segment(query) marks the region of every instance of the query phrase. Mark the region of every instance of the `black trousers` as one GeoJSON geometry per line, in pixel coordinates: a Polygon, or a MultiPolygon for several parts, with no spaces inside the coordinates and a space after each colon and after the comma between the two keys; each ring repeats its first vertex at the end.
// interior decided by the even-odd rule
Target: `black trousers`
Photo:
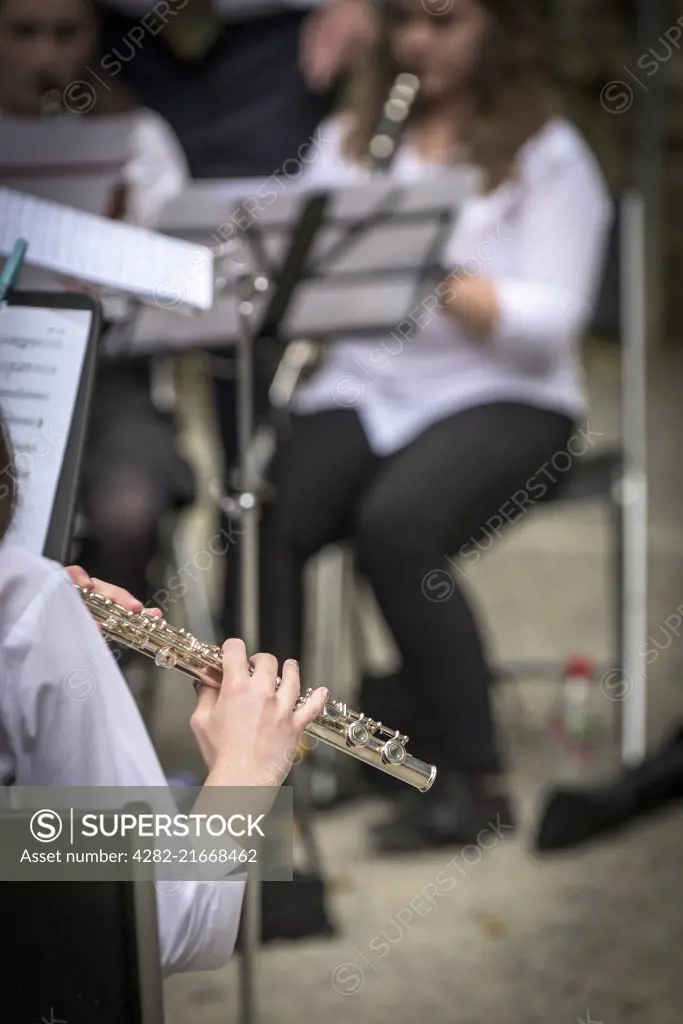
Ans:
{"type": "Polygon", "coordinates": [[[569,417],[510,402],[476,407],[440,421],[423,432],[412,444],[390,457],[380,458],[371,451],[355,410],[337,409],[293,418],[291,434],[278,453],[273,473],[278,497],[270,518],[272,560],[264,568],[262,583],[263,614],[261,647],[283,657],[300,657],[302,645],[302,572],[307,560],[330,543],[349,537],[354,543],[359,568],[368,579],[400,653],[419,702],[419,720],[411,724],[411,750],[449,769],[477,774],[498,773],[502,766],[492,715],[490,695],[491,672],[486,657],[484,637],[468,591],[467,572],[481,554],[494,546],[499,535],[546,492],[555,490],[567,468],[573,424],[569,417]]]}

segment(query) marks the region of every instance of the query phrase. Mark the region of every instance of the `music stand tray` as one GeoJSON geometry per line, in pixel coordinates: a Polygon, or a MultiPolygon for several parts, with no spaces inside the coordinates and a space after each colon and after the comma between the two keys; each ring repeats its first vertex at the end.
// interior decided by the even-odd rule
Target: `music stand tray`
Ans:
{"type": "MultiPolygon", "coordinates": [[[[258,212],[234,238],[217,246],[224,254],[214,254],[218,281],[213,309],[203,314],[179,317],[175,311],[149,307],[140,310],[131,328],[117,332],[112,348],[134,355],[167,354],[241,344],[240,298],[229,268],[238,249],[256,274],[269,280],[269,292],[254,294],[252,332],[256,337],[277,336],[284,342],[301,336],[326,341],[345,333],[379,335],[391,332],[444,276],[440,255],[463,203],[478,191],[479,175],[470,168],[459,168],[432,181],[407,184],[375,180],[328,190],[295,188],[277,197],[277,201],[258,212]]],[[[228,189],[207,189],[199,183],[182,197],[172,202],[161,220],[160,230],[175,231],[212,251],[216,250],[216,229],[240,200],[228,189]]]]}

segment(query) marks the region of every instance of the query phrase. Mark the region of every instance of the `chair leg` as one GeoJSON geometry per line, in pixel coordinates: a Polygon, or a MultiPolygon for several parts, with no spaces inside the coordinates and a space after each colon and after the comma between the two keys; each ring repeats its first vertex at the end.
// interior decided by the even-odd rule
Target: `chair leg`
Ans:
{"type": "Polygon", "coordinates": [[[311,629],[308,645],[309,649],[311,678],[313,684],[326,686],[333,695],[341,694],[342,686],[341,666],[343,662],[344,646],[345,570],[345,554],[340,547],[330,547],[315,558],[309,578],[308,601],[313,613],[310,617],[311,629]]]}
{"type": "MultiPolygon", "coordinates": [[[[310,634],[307,638],[304,672],[305,686],[325,685],[334,700],[347,700],[349,687],[346,669],[348,658],[348,608],[351,603],[346,598],[348,579],[348,557],[344,546],[334,546],[326,549],[311,563],[307,579],[306,602],[309,614],[310,634]]],[[[310,760],[301,765],[300,778],[305,778],[310,800],[327,807],[348,791],[355,768],[344,758],[339,758],[336,751],[327,745],[321,743],[316,745],[310,760]]]]}
{"type": "Polygon", "coordinates": [[[293,809],[294,819],[297,825],[308,863],[308,867],[322,878],[324,875],[322,857],[313,826],[315,811],[311,782],[310,766],[304,761],[292,768],[289,780],[292,790],[293,809]]]}
{"type": "MultiPolygon", "coordinates": [[[[186,543],[182,521],[175,515],[168,524],[164,524],[163,540],[158,561],[162,567],[160,585],[157,594],[168,593],[167,586],[172,582],[181,583],[188,587],[188,594],[183,598],[183,617],[189,632],[202,642],[217,644],[215,625],[202,572],[193,565],[194,550],[186,543]]],[[[157,671],[152,661],[144,665],[144,681],[138,691],[138,702],[143,719],[149,728],[153,720],[155,708],[157,671]]],[[[168,599],[161,602],[163,617],[169,617],[169,608],[175,601],[170,593],[168,599]]]]}
{"type": "Polygon", "coordinates": [[[182,599],[184,616],[188,631],[202,642],[215,645],[219,643],[214,616],[211,607],[206,584],[206,571],[194,567],[193,562],[196,553],[187,542],[182,522],[175,524],[172,530],[169,548],[173,566],[173,573],[169,575],[169,580],[176,579],[187,586],[187,591],[182,599]]]}

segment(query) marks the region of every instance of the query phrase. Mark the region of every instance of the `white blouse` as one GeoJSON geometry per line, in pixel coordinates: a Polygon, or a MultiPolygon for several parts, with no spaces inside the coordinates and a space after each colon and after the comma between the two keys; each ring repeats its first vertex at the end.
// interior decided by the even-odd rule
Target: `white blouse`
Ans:
{"type": "MultiPolygon", "coordinates": [[[[466,408],[496,401],[516,401],[578,417],[586,413],[579,343],[590,321],[601,280],[602,265],[613,209],[602,173],[586,142],[570,123],[558,118],[549,122],[520,150],[517,179],[508,181],[488,195],[466,201],[442,256],[446,274],[460,265],[466,273],[482,273],[496,282],[501,314],[495,336],[486,343],[475,341],[451,315],[424,306],[386,338],[343,338],[333,343],[319,372],[299,388],[292,407],[301,414],[342,406],[355,408],[374,452],[385,456],[406,445],[433,423],[466,408]]],[[[349,163],[341,153],[342,121],[335,119],[321,127],[322,146],[303,183],[325,187],[360,180],[368,173],[349,163]]],[[[409,145],[401,146],[390,172],[395,180],[408,182],[439,174],[440,166],[425,163],[409,145]]]]}
{"type": "MultiPolygon", "coordinates": [[[[100,633],[62,566],[5,543],[0,546],[0,783],[22,786],[75,787],[79,786],[166,787],[167,782],[135,702],[130,691],[100,633]]],[[[226,963],[234,949],[245,885],[243,881],[186,881],[181,887],[160,885],[156,901],[163,973],[216,969],[226,963]]]]}

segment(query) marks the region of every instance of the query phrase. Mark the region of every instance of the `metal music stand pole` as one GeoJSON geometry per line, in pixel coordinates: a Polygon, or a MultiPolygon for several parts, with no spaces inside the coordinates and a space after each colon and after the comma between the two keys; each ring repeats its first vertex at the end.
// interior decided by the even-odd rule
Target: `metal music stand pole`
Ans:
{"type": "MultiPolygon", "coordinates": [[[[263,275],[250,269],[245,262],[234,260],[233,268],[238,304],[238,439],[239,493],[237,500],[242,527],[240,567],[240,600],[241,634],[249,653],[256,653],[259,648],[259,521],[260,515],[259,488],[250,456],[250,447],[254,432],[255,340],[252,321],[254,295],[268,285],[263,275]]],[[[256,968],[261,936],[261,885],[257,863],[249,866],[242,916],[242,944],[240,970],[240,1004],[242,1024],[258,1024],[256,968]]]]}
{"type": "Polygon", "coordinates": [[[625,599],[622,628],[626,691],[622,704],[622,762],[629,766],[643,761],[647,748],[647,672],[648,552],[647,385],[647,229],[645,199],[638,191],[631,190],[622,198],[621,285],[621,318],[624,334],[622,349],[622,426],[625,463],[621,498],[624,529],[623,574],[625,599]]]}
{"type": "MultiPolygon", "coordinates": [[[[321,196],[308,204],[290,246],[285,262],[284,280],[279,280],[264,317],[254,325],[255,295],[268,289],[271,283],[264,273],[250,267],[243,257],[228,255],[228,269],[236,290],[238,331],[238,439],[239,493],[236,498],[236,512],[242,524],[240,571],[240,600],[241,634],[248,651],[255,653],[259,648],[259,588],[260,566],[259,562],[260,480],[254,463],[252,446],[255,426],[254,394],[255,390],[255,344],[257,337],[264,337],[264,327],[272,328],[278,325],[286,309],[321,220],[327,196],[321,196]]],[[[256,863],[249,866],[243,907],[240,988],[241,1024],[258,1024],[256,966],[261,937],[261,883],[256,863]]],[[[258,238],[248,236],[242,244],[250,248],[253,263],[266,259],[258,238]]],[[[235,239],[233,250],[243,246],[235,239]]]]}

